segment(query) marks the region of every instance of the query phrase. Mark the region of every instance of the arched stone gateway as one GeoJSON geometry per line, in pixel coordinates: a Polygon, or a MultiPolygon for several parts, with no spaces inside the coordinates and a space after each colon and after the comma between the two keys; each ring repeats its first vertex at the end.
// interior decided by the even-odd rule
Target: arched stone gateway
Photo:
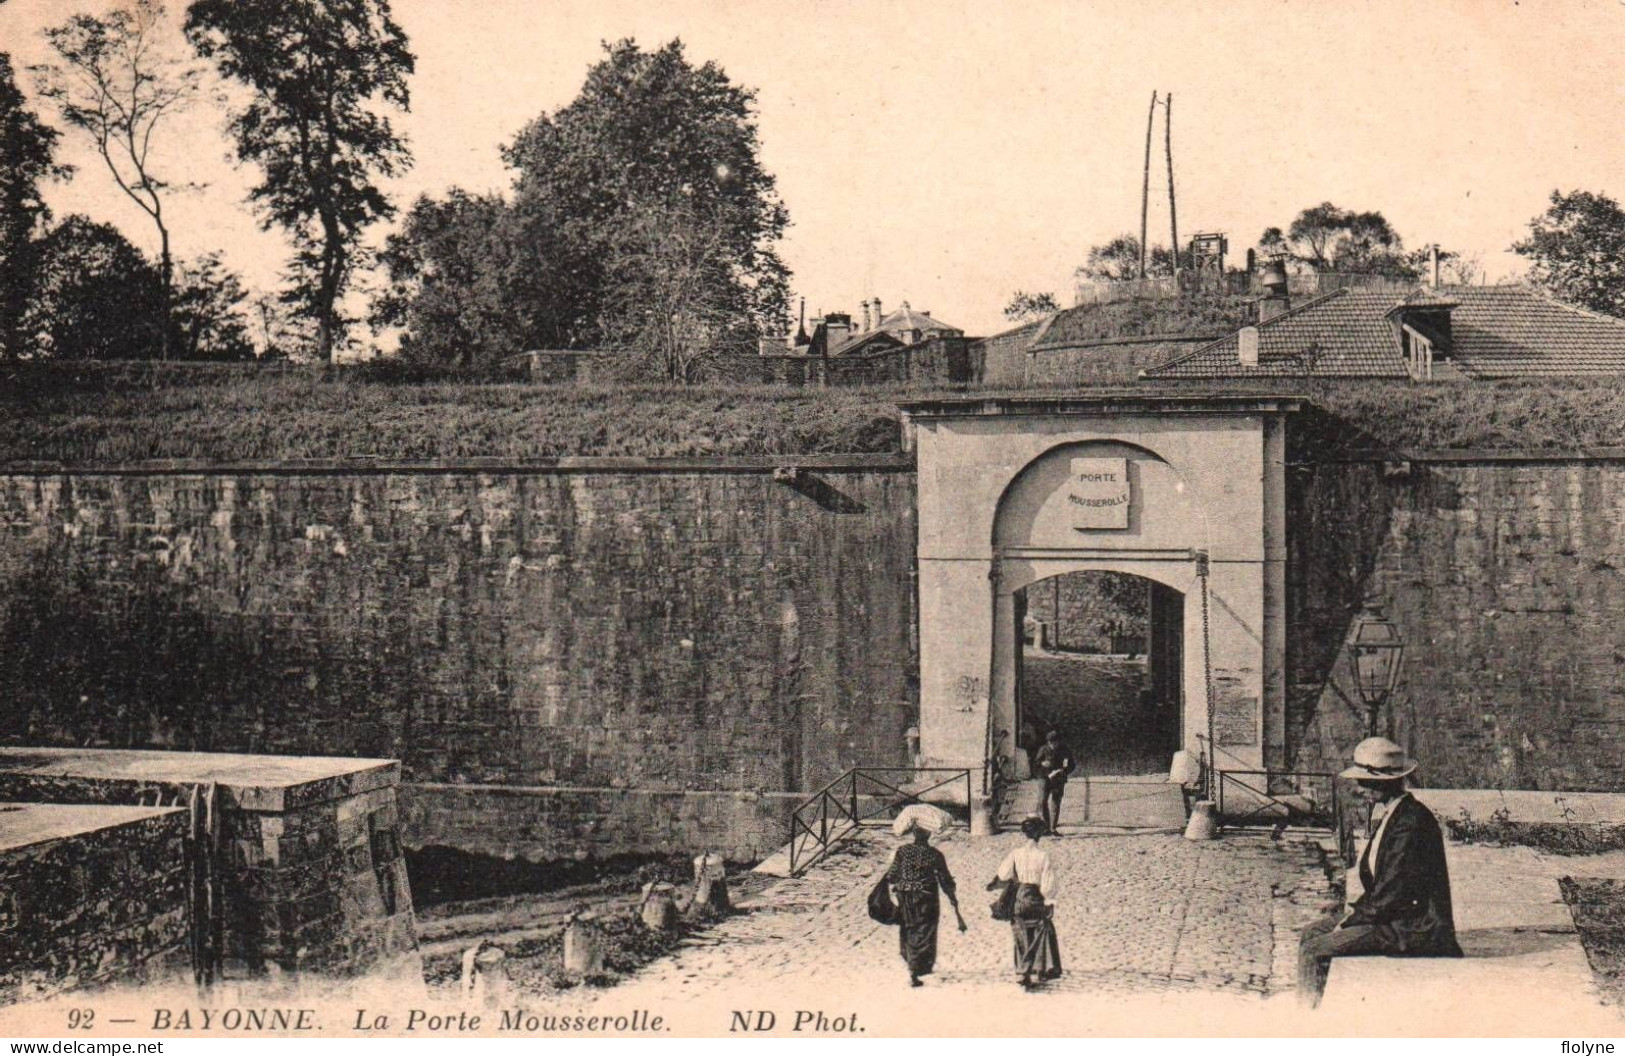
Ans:
{"type": "Polygon", "coordinates": [[[1110,571],[1143,577],[1185,600],[1164,610],[1180,613],[1178,744],[1197,751],[1211,732],[1219,767],[1278,768],[1285,766],[1285,419],[1301,402],[1289,396],[1136,396],[969,398],[904,403],[905,428],[917,454],[921,693],[920,752],[930,764],[981,768],[996,755],[1024,776],[1027,762],[1019,750],[1020,591],[1044,579],[1074,571],[1110,571]]]}

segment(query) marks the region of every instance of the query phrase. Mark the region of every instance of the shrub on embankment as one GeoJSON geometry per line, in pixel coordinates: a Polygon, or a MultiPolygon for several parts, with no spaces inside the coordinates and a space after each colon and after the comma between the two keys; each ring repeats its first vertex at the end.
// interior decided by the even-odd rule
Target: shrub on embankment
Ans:
{"type": "MultiPolygon", "coordinates": [[[[397,458],[620,456],[640,457],[894,452],[901,448],[898,401],[967,393],[914,387],[834,389],[770,387],[564,386],[415,374],[374,366],[317,368],[163,364],[12,364],[0,369],[0,460],[92,465],[154,459],[252,460],[362,457],[397,458]]],[[[1536,449],[1560,454],[1590,447],[1625,446],[1625,377],[1431,385],[1366,380],[1140,386],[1117,393],[1267,392],[1305,396],[1313,407],[1291,427],[1300,451],[1317,458],[1349,450],[1536,449]]],[[[1005,391],[1003,395],[1054,394],[1063,390],[1005,391]]]]}

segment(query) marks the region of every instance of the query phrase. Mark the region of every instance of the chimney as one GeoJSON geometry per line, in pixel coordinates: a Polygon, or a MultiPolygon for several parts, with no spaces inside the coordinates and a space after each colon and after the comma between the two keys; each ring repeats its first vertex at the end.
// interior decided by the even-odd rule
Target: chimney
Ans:
{"type": "Polygon", "coordinates": [[[1264,293],[1262,298],[1258,301],[1257,322],[1261,324],[1286,313],[1290,307],[1287,278],[1284,264],[1277,258],[1266,263],[1260,277],[1264,293]]]}
{"type": "Polygon", "coordinates": [[[825,351],[826,355],[832,352],[845,342],[850,334],[852,329],[850,316],[844,313],[829,313],[825,317],[826,344],[825,351]]]}
{"type": "Polygon", "coordinates": [[[1438,244],[1434,243],[1430,248],[1430,275],[1431,287],[1436,290],[1441,286],[1440,250],[1438,244]]]}
{"type": "Polygon", "coordinates": [[[807,342],[807,334],[805,326],[806,315],[805,306],[805,297],[800,298],[798,327],[796,331],[785,335],[785,347],[792,352],[807,342]]]}
{"type": "Polygon", "coordinates": [[[872,328],[870,310],[870,300],[865,300],[861,302],[862,314],[862,332],[869,332],[872,328]]]}
{"type": "Polygon", "coordinates": [[[872,300],[874,319],[874,329],[881,329],[884,317],[882,309],[882,301],[877,297],[872,300]]]}
{"type": "Polygon", "coordinates": [[[1259,334],[1257,326],[1248,325],[1240,330],[1238,336],[1238,361],[1241,366],[1250,367],[1257,367],[1259,358],[1259,334]]]}

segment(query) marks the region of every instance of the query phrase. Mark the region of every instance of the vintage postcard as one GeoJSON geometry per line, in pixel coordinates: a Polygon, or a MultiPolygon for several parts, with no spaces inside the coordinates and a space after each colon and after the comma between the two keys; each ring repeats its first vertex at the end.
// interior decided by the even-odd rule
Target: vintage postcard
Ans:
{"type": "Polygon", "coordinates": [[[1335,4],[778,0],[0,0],[0,1036],[46,1040],[271,1038],[1563,1036],[1588,1056],[1625,1021],[1625,163],[1619,136],[1625,5],[1612,0],[1335,4]]]}

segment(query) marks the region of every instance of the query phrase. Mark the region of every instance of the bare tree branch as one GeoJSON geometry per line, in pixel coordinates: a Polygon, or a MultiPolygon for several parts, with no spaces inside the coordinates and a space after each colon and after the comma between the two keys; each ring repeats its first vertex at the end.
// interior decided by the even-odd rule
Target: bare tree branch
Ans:
{"type": "MultiPolygon", "coordinates": [[[[60,62],[34,67],[44,95],[56,102],[65,121],[91,138],[119,189],[150,217],[158,231],[165,314],[173,303],[173,265],[170,230],[164,218],[162,192],[172,186],[152,169],[152,144],[161,120],[193,103],[200,89],[201,68],[168,47],[162,36],[165,9],[161,0],[124,0],[104,17],[77,15],[45,33],[60,62]]],[[[165,327],[162,355],[169,357],[169,333],[165,327]]]]}

